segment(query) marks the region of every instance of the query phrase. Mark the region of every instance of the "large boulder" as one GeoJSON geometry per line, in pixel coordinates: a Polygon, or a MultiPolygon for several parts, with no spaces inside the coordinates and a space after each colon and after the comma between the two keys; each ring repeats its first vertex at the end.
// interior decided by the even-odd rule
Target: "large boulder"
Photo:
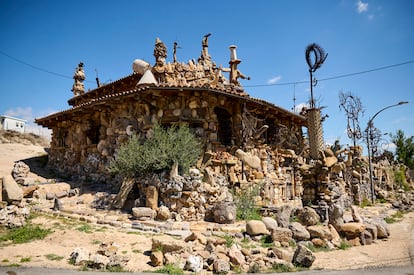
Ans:
{"type": "Polygon", "coordinates": [[[230,270],[230,264],[228,261],[221,259],[216,259],[213,264],[213,270],[215,274],[227,274],[230,270]]]}
{"type": "Polygon", "coordinates": [[[320,225],[314,225],[312,226],[308,226],[307,229],[309,231],[311,238],[319,238],[323,240],[332,240],[333,236],[328,227],[320,225]]]}
{"type": "Polygon", "coordinates": [[[266,226],[262,221],[256,220],[251,220],[246,223],[246,233],[251,236],[261,235],[265,234],[269,234],[269,232],[266,227],[266,226]]]}
{"type": "Polygon", "coordinates": [[[25,184],[25,179],[28,175],[30,171],[30,167],[25,163],[21,161],[16,161],[18,162],[15,162],[12,172],[12,176],[17,183],[23,185],[25,184]]]}
{"type": "Polygon", "coordinates": [[[236,220],[236,205],[232,202],[226,202],[215,205],[213,209],[212,208],[214,222],[222,224],[231,224],[235,222],[236,220]]]}
{"type": "Polygon", "coordinates": [[[271,232],[271,237],[274,242],[285,242],[289,243],[292,239],[292,237],[293,235],[291,230],[287,228],[282,228],[278,227],[271,232]]]}
{"type": "Polygon", "coordinates": [[[293,263],[302,267],[309,267],[312,265],[316,258],[313,254],[308,248],[301,244],[299,244],[296,249],[293,258],[293,263]]]}
{"type": "Polygon", "coordinates": [[[298,210],[297,216],[301,224],[306,226],[310,226],[315,225],[319,222],[320,222],[320,218],[318,214],[313,208],[306,206],[302,209],[298,210]]]}
{"type": "Polygon", "coordinates": [[[282,205],[282,206],[277,208],[276,211],[276,218],[277,222],[280,227],[288,228],[290,220],[290,217],[293,209],[292,206],[285,204],[287,205],[282,205]]]}
{"type": "Polygon", "coordinates": [[[203,261],[202,257],[193,255],[190,255],[187,259],[184,269],[189,271],[198,273],[198,272],[202,271],[203,267],[203,261]]]}
{"type": "Polygon", "coordinates": [[[341,226],[344,224],[344,219],[343,217],[344,213],[344,209],[338,204],[331,204],[329,207],[328,211],[329,219],[329,223],[333,225],[337,231],[340,231],[341,226]]]}
{"type": "Polygon", "coordinates": [[[263,216],[262,221],[265,225],[267,230],[271,232],[274,229],[278,227],[277,221],[274,218],[270,217],[264,217],[263,216]]]}
{"type": "Polygon", "coordinates": [[[90,252],[86,248],[78,247],[74,249],[70,255],[71,262],[73,262],[76,266],[87,264],[90,258],[90,252]]]}
{"type": "Polygon", "coordinates": [[[365,231],[366,227],[365,224],[361,223],[353,222],[348,222],[350,223],[346,223],[341,226],[341,230],[340,231],[345,234],[348,239],[353,239],[351,238],[359,237],[360,234],[365,231]]]}
{"type": "Polygon", "coordinates": [[[293,235],[292,237],[297,241],[300,241],[309,240],[310,236],[310,234],[309,232],[301,223],[297,222],[293,222],[289,225],[289,229],[292,231],[293,235]]]}
{"type": "Polygon", "coordinates": [[[22,190],[16,182],[11,175],[7,175],[3,177],[3,200],[11,204],[16,204],[20,203],[23,198],[23,192],[22,190]]]}

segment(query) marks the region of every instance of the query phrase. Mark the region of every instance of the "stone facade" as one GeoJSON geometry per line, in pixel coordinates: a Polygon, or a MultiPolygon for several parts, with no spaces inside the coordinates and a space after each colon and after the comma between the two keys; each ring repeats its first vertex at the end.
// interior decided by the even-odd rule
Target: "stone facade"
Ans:
{"type": "Polygon", "coordinates": [[[167,62],[167,48],[160,39],[156,39],[154,50],[155,64],[152,66],[141,60],[135,60],[133,65],[134,73],[124,78],[87,92],[83,92],[83,63],[76,70],[73,91],[75,96],[67,101],[72,108],[35,120],[39,124],[53,130],[49,159],[49,165],[59,172],[83,180],[111,182],[112,178],[106,168],[118,148],[134,133],[145,135],[154,124],[158,123],[165,126],[187,124],[204,144],[204,152],[211,154],[217,159],[210,164],[215,173],[225,173],[228,181],[232,184],[248,181],[265,182],[266,198],[262,201],[273,202],[300,197],[300,178],[294,168],[297,155],[305,149],[302,127],[306,127],[306,118],[286,110],[266,101],[250,97],[240,84],[239,79],[250,79],[237,69],[241,62],[237,57],[236,46],[230,46],[230,56],[229,67],[217,66],[208,53],[208,39],[210,35],[205,35],[202,41],[202,51],[197,61],[191,60],[187,63],[176,62],[176,44],[175,42],[173,63],[167,62]],[[254,168],[244,164],[234,154],[237,149],[253,156],[259,161],[259,166],[254,168]]]}

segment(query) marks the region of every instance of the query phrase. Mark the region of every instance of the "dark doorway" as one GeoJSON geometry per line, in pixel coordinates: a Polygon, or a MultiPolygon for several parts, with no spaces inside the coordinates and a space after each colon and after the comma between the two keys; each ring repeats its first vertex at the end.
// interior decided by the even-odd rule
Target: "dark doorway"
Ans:
{"type": "Polygon", "coordinates": [[[216,107],[215,106],[214,111],[217,116],[217,120],[218,118],[219,125],[217,133],[219,141],[224,145],[231,145],[232,137],[232,125],[231,116],[229,112],[222,108],[216,107]]]}

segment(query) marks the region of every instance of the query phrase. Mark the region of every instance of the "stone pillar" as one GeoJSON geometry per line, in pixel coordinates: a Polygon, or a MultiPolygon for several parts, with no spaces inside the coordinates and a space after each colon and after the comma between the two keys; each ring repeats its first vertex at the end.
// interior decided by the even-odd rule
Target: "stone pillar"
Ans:
{"type": "Polygon", "coordinates": [[[307,114],[308,126],[308,134],[310,150],[310,156],[314,159],[319,159],[320,157],[320,153],[323,149],[323,132],[321,120],[321,116],[320,109],[314,108],[313,109],[309,109],[307,114]]]}

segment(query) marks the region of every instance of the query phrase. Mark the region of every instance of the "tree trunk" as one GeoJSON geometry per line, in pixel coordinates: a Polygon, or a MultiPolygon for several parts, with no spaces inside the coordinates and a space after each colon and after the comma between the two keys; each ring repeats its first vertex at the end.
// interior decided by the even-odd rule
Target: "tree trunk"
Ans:
{"type": "Polygon", "coordinates": [[[120,209],[123,207],[129,194],[132,189],[135,182],[133,178],[125,177],[127,178],[124,178],[119,191],[112,204],[113,208],[120,209]]]}

